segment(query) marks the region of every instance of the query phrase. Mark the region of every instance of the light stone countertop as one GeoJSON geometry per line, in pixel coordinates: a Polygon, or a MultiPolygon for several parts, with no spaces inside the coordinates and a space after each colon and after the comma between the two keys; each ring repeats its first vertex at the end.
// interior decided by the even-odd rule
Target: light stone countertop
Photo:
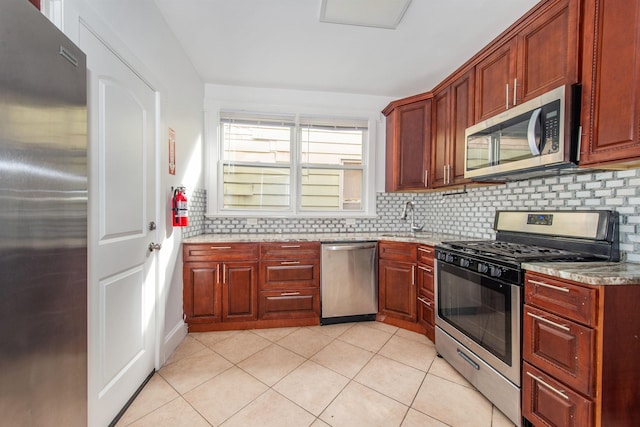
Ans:
{"type": "Polygon", "coordinates": [[[415,243],[419,243],[433,246],[445,241],[473,240],[472,237],[448,234],[424,232],[413,233],[393,232],[365,233],[272,233],[257,234],[242,232],[237,233],[219,234],[206,234],[184,239],[183,244],[211,243],[222,242],[267,242],[300,241],[336,243],[337,242],[374,241],[391,241],[415,243]]]}
{"type": "Polygon", "coordinates": [[[582,283],[594,285],[621,285],[640,284],[640,264],[620,262],[534,262],[530,263],[523,263],[522,266],[525,270],[582,283]]]}

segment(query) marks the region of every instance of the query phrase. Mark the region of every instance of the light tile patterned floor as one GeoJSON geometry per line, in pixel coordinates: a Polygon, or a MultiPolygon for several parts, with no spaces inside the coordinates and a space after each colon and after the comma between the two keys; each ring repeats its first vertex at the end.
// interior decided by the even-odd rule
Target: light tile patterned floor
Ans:
{"type": "Polygon", "coordinates": [[[189,334],[164,366],[149,382],[118,423],[118,427],[158,427],[231,426],[290,427],[311,426],[355,427],[362,426],[419,427],[440,426],[499,427],[514,426],[510,421],[443,360],[437,357],[434,345],[422,335],[375,322],[310,327],[197,333],[189,334]]]}

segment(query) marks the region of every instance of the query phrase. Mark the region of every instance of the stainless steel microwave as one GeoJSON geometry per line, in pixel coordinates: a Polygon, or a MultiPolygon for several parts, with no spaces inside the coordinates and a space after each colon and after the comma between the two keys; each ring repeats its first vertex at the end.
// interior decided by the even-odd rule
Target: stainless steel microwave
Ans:
{"type": "Polygon", "coordinates": [[[561,86],[538,97],[510,109],[494,117],[474,125],[466,129],[465,164],[465,177],[477,181],[509,181],[559,173],[560,169],[576,166],[577,146],[577,133],[573,129],[579,114],[579,86],[561,86]]]}

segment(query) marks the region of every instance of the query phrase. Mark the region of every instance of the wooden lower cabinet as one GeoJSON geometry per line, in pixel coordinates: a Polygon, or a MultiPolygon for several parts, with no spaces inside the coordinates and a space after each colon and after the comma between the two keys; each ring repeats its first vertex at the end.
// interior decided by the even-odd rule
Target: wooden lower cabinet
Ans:
{"type": "Polygon", "coordinates": [[[259,297],[259,320],[319,319],[320,313],[320,242],[287,242],[285,243],[262,243],[261,251],[259,297]]]}
{"type": "Polygon", "coordinates": [[[257,318],[258,260],[258,244],[233,243],[231,244],[185,245],[183,253],[183,301],[185,317],[188,324],[211,324],[221,322],[244,321],[253,321],[257,318]],[[248,260],[241,260],[244,256],[248,260]]]}
{"type": "Polygon", "coordinates": [[[416,285],[415,281],[416,269],[416,263],[390,260],[379,260],[379,311],[383,314],[414,322],[416,321],[416,285]]]}
{"type": "Polygon", "coordinates": [[[637,426],[640,419],[640,366],[637,359],[640,352],[640,318],[637,314],[637,303],[640,299],[640,284],[620,285],[590,285],[528,272],[525,277],[525,304],[523,312],[523,364],[522,415],[535,426],[603,426],[626,427],[637,426]]]}

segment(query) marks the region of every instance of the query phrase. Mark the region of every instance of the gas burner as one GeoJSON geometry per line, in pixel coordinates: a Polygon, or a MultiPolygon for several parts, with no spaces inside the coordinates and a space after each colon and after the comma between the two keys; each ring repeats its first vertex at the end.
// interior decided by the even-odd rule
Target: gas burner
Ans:
{"type": "Polygon", "coordinates": [[[478,240],[476,241],[470,241],[444,242],[443,244],[462,252],[473,255],[491,257],[499,257],[505,260],[511,260],[520,262],[525,261],[548,259],[577,260],[584,258],[583,254],[576,252],[540,246],[492,240],[478,240]]]}

